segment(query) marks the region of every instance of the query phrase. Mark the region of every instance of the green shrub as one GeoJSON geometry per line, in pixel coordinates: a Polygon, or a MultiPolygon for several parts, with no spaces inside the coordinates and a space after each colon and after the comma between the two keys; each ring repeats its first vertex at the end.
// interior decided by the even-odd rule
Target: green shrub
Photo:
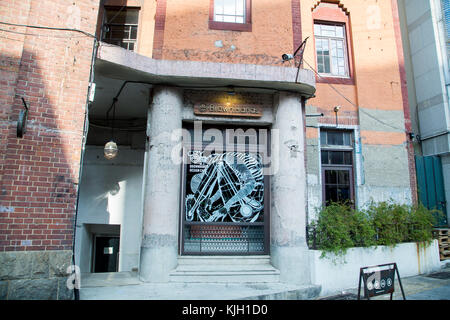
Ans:
{"type": "Polygon", "coordinates": [[[350,207],[343,204],[333,203],[328,206],[323,208],[320,213],[318,219],[315,223],[316,239],[316,245],[326,252],[331,252],[337,255],[341,255],[345,254],[347,249],[353,246],[353,242],[351,236],[350,224],[347,223],[351,214],[350,207]]]}
{"type": "Polygon", "coordinates": [[[392,200],[378,203],[372,202],[364,210],[356,210],[347,204],[333,203],[320,209],[317,220],[310,223],[308,230],[308,244],[323,251],[321,257],[325,257],[329,253],[342,257],[350,247],[368,247],[378,245],[394,246],[403,242],[424,242],[429,244],[432,239],[433,226],[436,220],[436,215],[441,214],[436,210],[429,210],[422,205],[414,206],[397,204],[392,200]]]}
{"type": "Polygon", "coordinates": [[[429,210],[421,204],[417,206],[412,208],[409,217],[409,232],[407,241],[414,242],[425,242],[429,244],[433,237],[432,233],[433,227],[437,220],[437,216],[442,213],[437,210],[429,210]]]}
{"type": "Polygon", "coordinates": [[[377,245],[384,245],[393,246],[399,243],[406,241],[408,237],[408,224],[407,226],[408,209],[406,205],[401,205],[390,202],[384,202],[376,203],[372,202],[365,211],[371,220],[377,236],[377,245]]]}

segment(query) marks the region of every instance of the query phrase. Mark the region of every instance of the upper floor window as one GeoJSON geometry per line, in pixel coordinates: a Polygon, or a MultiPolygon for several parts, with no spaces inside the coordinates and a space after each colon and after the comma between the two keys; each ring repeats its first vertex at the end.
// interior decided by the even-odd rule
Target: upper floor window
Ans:
{"type": "Polygon", "coordinates": [[[348,61],[346,45],[345,25],[339,24],[332,24],[314,23],[314,30],[316,49],[318,72],[326,76],[347,77],[349,76],[348,67],[348,61]]]}
{"type": "Polygon", "coordinates": [[[245,23],[245,0],[215,0],[214,5],[214,20],[216,21],[236,23],[245,23]]]}
{"type": "Polygon", "coordinates": [[[209,29],[242,31],[251,31],[251,0],[210,0],[211,2],[209,25],[209,29]]]}
{"type": "Polygon", "coordinates": [[[105,11],[102,37],[102,41],[112,44],[117,45],[129,50],[135,50],[137,39],[138,26],[139,8],[115,7],[105,7],[105,11]]]}

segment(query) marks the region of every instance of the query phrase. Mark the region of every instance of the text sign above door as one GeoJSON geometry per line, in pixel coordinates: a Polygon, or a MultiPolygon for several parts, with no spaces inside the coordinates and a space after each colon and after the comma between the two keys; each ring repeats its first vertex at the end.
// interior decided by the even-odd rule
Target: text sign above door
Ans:
{"type": "Polygon", "coordinates": [[[194,105],[194,115],[204,115],[227,116],[250,117],[262,117],[262,108],[256,105],[240,104],[232,104],[208,103],[198,103],[194,105]]]}

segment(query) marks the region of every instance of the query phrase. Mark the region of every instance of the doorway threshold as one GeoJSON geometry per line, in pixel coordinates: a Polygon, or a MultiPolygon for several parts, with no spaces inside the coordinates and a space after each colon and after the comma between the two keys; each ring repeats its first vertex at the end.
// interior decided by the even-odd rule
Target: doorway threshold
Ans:
{"type": "Polygon", "coordinates": [[[143,283],[140,281],[136,272],[104,272],[100,273],[81,273],[81,288],[96,287],[106,287],[119,286],[138,285],[143,283]]]}

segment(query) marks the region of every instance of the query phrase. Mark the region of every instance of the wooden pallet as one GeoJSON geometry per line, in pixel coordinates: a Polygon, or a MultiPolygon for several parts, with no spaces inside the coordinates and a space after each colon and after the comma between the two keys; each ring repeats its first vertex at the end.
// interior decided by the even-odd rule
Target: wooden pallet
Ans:
{"type": "Polygon", "coordinates": [[[450,259],[450,229],[446,228],[447,229],[437,229],[433,230],[433,234],[434,238],[438,239],[440,256],[440,260],[445,260],[450,259]]]}
{"type": "Polygon", "coordinates": [[[441,228],[443,229],[434,229],[433,231],[433,235],[436,237],[446,237],[450,236],[450,228],[444,228],[446,229],[441,228]]]}
{"type": "Polygon", "coordinates": [[[450,239],[449,237],[445,236],[445,237],[443,236],[438,238],[440,244],[441,243],[446,244],[450,243],[449,239],[450,239]]]}
{"type": "Polygon", "coordinates": [[[441,262],[443,260],[450,260],[450,251],[445,252],[447,253],[440,252],[440,258],[441,262]]]}

